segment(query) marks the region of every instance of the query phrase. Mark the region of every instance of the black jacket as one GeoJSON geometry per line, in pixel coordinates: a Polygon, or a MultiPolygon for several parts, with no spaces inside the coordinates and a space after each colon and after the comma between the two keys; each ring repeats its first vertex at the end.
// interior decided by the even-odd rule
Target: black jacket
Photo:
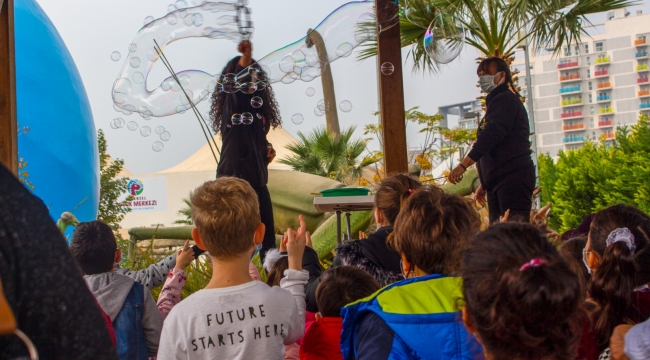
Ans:
{"type": "Polygon", "coordinates": [[[530,146],[530,129],[526,109],[518,96],[508,89],[507,83],[495,88],[486,98],[487,110],[486,114],[479,126],[476,142],[468,155],[471,159],[477,162],[480,180],[485,190],[492,191],[496,190],[501,184],[525,175],[534,170],[530,146]]]}
{"type": "MultiPolygon", "coordinates": [[[[250,102],[254,95],[238,92],[233,94],[228,94],[224,102],[221,130],[222,138],[221,156],[217,170],[217,177],[226,176],[233,176],[248,181],[253,188],[259,188],[265,186],[268,181],[268,168],[269,160],[267,154],[267,147],[268,143],[266,137],[271,127],[258,117],[256,109],[251,106],[250,102]],[[249,125],[231,125],[231,118],[233,114],[242,114],[249,111],[253,116],[253,123],[249,125]]],[[[244,68],[238,68],[238,72],[244,68]]]]}

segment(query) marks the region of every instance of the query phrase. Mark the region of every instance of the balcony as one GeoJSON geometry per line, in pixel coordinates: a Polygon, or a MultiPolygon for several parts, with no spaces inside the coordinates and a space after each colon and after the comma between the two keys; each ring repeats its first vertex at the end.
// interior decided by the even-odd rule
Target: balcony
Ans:
{"type": "Polygon", "coordinates": [[[611,100],[611,96],[609,95],[601,95],[596,98],[597,103],[598,102],[607,102],[611,100]]]}
{"type": "Polygon", "coordinates": [[[609,114],[613,113],[613,108],[611,107],[604,107],[599,109],[599,114],[609,114]]]}
{"type": "Polygon", "coordinates": [[[612,132],[608,133],[605,133],[601,135],[601,138],[605,140],[612,140],[616,138],[616,134],[612,132]]]}
{"type": "Polygon", "coordinates": [[[645,97],[650,97],[650,90],[641,90],[639,91],[638,92],[638,97],[642,98],[645,97]]]}
{"type": "Polygon", "coordinates": [[[639,109],[644,110],[646,109],[650,109],[650,101],[648,102],[647,102],[639,104],[639,109]]]}
{"type": "Polygon", "coordinates": [[[565,94],[579,92],[581,91],[581,87],[579,86],[571,86],[567,87],[564,87],[559,89],[559,93],[561,94],[565,94]]]}
{"type": "Polygon", "coordinates": [[[576,118],[580,118],[583,116],[582,111],[571,111],[569,112],[564,112],[561,114],[561,118],[564,119],[576,118]]]}
{"type": "Polygon", "coordinates": [[[613,121],[611,120],[606,120],[604,121],[599,121],[598,124],[598,128],[602,128],[611,127],[613,126],[613,121]]]}
{"type": "Polygon", "coordinates": [[[561,102],[561,106],[570,106],[581,105],[583,104],[583,100],[580,98],[576,99],[570,99],[562,100],[561,102]]]}
{"type": "Polygon", "coordinates": [[[595,63],[598,64],[607,64],[611,61],[610,60],[609,56],[605,56],[603,57],[599,57],[595,59],[595,63]]]}
{"type": "Polygon", "coordinates": [[[649,65],[647,64],[641,64],[636,66],[636,71],[639,72],[644,72],[649,71],[649,65]]]}
{"type": "Polygon", "coordinates": [[[611,82],[607,81],[609,82],[602,82],[597,84],[597,88],[600,89],[606,89],[611,88],[611,82]]]}
{"type": "Polygon", "coordinates": [[[634,42],[634,45],[637,46],[642,46],[646,45],[646,39],[644,38],[640,39],[636,39],[634,42]]]}
{"type": "Polygon", "coordinates": [[[565,69],[578,67],[579,65],[578,61],[572,61],[570,62],[566,62],[558,64],[557,67],[559,69],[565,69]]]}
{"type": "Polygon", "coordinates": [[[563,143],[577,143],[584,142],[585,138],[584,136],[572,136],[563,139],[563,143]]]}
{"type": "Polygon", "coordinates": [[[647,51],[643,50],[645,51],[636,52],[635,54],[635,58],[644,58],[648,57],[648,55],[647,51]]]}
{"type": "Polygon", "coordinates": [[[568,74],[570,75],[560,76],[559,80],[560,82],[573,81],[580,80],[581,78],[580,74],[568,74]]]}
{"type": "Polygon", "coordinates": [[[582,130],[585,128],[584,124],[574,124],[570,125],[567,125],[563,126],[563,131],[581,130],[582,130]]]}
{"type": "Polygon", "coordinates": [[[637,79],[637,83],[641,84],[642,83],[647,83],[649,82],[649,78],[647,76],[645,77],[641,77],[637,79]]]}
{"type": "Polygon", "coordinates": [[[604,69],[605,70],[599,70],[594,72],[594,77],[596,78],[601,77],[608,76],[608,70],[604,69]]]}

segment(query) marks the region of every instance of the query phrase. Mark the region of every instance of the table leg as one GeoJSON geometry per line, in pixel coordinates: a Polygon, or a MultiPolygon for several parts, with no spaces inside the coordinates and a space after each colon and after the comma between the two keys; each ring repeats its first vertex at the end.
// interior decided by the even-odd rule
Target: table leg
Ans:
{"type": "Polygon", "coordinates": [[[346,212],[347,231],[347,240],[351,240],[351,214],[350,212],[346,212]]]}
{"type": "Polygon", "coordinates": [[[336,211],[337,223],[337,245],[341,245],[342,244],[341,235],[342,237],[341,230],[341,211],[336,211]]]}

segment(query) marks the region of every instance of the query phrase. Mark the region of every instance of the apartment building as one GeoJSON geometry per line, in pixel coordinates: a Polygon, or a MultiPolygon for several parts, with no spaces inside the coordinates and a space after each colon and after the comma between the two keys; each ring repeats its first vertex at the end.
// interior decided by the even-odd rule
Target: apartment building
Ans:
{"type": "MultiPolygon", "coordinates": [[[[649,50],[650,44],[650,15],[643,15],[640,11],[633,15],[622,9],[610,14],[606,23],[598,25],[601,29],[590,37],[583,36],[583,44],[566,46],[558,58],[545,50],[531,52],[530,57],[538,153],[548,153],[554,156],[561,150],[576,149],[582,147],[585,141],[603,139],[608,142],[614,139],[616,127],[636,123],[640,111],[650,114],[649,50]]],[[[526,70],[523,53],[518,55],[512,67],[520,70],[519,81],[524,97],[529,95],[525,85],[526,70]]]]}

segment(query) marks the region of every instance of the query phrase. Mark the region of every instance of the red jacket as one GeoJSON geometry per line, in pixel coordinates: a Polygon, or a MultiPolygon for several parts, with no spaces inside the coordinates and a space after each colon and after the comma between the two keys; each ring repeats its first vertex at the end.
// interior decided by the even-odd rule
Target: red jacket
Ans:
{"type": "Polygon", "coordinates": [[[343,360],[340,345],[340,338],[342,330],[342,317],[325,317],[317,320],[308,328],[302,340],[300,351],[300,360],[343,360]]]}

